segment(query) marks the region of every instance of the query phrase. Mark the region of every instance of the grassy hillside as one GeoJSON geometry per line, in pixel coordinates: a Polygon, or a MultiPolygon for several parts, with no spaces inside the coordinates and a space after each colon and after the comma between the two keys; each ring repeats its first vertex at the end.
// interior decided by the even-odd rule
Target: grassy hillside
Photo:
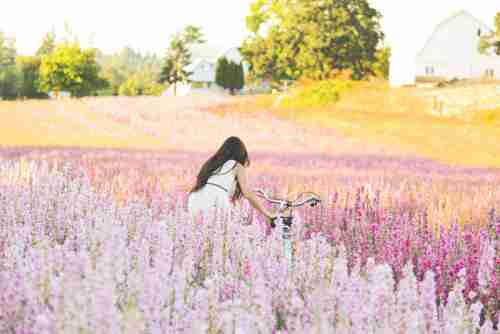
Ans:
{"type": "Polygon", "coordinates": [[[469,166],[500,167],[500,107],[495,108],[496,104],[500,104],[500,95],[495,97],[490,92],[497,87],[484,87],[485,94],[481,96],[481,91],[476,86],[471,94],[471,88],[458,88],[451,90],[405,88],[401,89],[391,89],[385,85],[362,83],[341,93],[340,100],[333,105],[319,108],[293,108],[280,106],[276,101],[276,97],[266,96],[241,100],[238,104],[230,106],[218,106],[210,109],[214,112],[224,114],[236,110],[244,114],[266,113],[297,122],[305,126],[316,126],[332,129],[343,136],[367,143],[374,143],[416,156],[427,157],[451,164],[469,166]],[[434,109],[434,96],[438,97],[444,92],[447,97],[445,108],[455,110],[450,114],[437,114],[434,109]],[[457,112],[458,104],[452,104],[454,96],[461,96],[460,101],[463,106],[462,112],[457,112]]]}
{"type": "MultiPolygon", "coordinates": [[[[340,100],[334,104],[320,108],[301,107],[278,107],[274,96],[266,96],[222,99],[207,96],[176,98],[169,97],[109,98],[92,98],[77,100],[0,102],[0,145],[6,147],[30,146],[43,147],[119,148],[128,149],[212,151],[228,136],[235,135],[242,137],[251,151],[272,152],[308,152],[338,154],[369,154],[402,155],[413,157],[426,157],[447,163],[467,166],[500,167],[500,109],[482,109],[497,102],[489,98],[486,105],[476,104],[478,110],[468,108],[462,113],[440,116],[433,113],[432,94],[442,94],[442,90],[391,89],[381,84],[370,84],[362,83],[340,92],[340,100]]],[[[460,90],[453,91],[447,90],[445,94],[460,94],[460,90]]]]}

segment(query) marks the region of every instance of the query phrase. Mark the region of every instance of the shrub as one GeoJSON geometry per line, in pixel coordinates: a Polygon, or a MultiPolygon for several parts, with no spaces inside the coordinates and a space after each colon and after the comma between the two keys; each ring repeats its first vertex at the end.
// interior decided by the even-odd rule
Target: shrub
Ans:
{"type": "Polygon", "coordinates": [[[325,107],[334,104],[339,100],[342,93],[352,87],[352,83],[347,80],[332,79],[321,81],[309,82],[301,81],[295,88],[291,90],[291,94],[283,99],[280,106],[287,108],[310,108],[325,107]]]}

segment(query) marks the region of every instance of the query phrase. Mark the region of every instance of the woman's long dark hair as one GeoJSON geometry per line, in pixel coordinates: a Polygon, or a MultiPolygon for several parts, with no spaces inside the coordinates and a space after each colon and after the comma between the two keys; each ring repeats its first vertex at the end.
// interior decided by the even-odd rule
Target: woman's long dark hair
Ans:
{"type": "MultiPolygon", "coordinates": [[[[246,148],[243,142],[237,137],[232,136],[232,137],[227,138],[223,144],[213,156],[204,163],[197,177],[196,183],[194,187],[191,191],[191,193],[199,190],[205,186],[210,176],[211,176],[218,170],[229,160],[235,160],[243,166],[249,166],[250,162],[246,148]]],[[[232,198],[233,201],[238,200],[242,196],[241,188],[237,180],[235,191],[232,198]]]]}

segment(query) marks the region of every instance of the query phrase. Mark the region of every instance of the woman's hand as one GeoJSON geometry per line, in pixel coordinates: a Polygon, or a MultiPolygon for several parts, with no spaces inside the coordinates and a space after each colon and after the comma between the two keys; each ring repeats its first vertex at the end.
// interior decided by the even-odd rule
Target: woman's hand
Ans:
{"type": "Polygon", "coordinates": [[[269,226],[271,226],[274,219],[277,218],[278,215],[276,211],[268,211],[266,214],[266,220],[269,226]]]}

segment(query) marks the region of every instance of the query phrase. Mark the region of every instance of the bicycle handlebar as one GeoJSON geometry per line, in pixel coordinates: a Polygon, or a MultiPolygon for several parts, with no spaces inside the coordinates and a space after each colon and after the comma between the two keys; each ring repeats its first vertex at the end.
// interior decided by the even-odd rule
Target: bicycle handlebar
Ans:
{"type": "Polygon", "coordinates": [[[300,207],[306,204],[308,204],[313,207],[322,202],[318,195],[312,192],[305,192],[298,195],[296,199],[291,201],[289,200],[274,198],[270,197],[266,192],[260,189],[257,189],[256,192],[258,196],[263,198],[269,202],[273,204],[278,204],[283,207],[288,208],[293,208],[300,207]],[[304,199],[300,201],[299,200],[302,196],[308,194],[310,195],[304,199]]]}

